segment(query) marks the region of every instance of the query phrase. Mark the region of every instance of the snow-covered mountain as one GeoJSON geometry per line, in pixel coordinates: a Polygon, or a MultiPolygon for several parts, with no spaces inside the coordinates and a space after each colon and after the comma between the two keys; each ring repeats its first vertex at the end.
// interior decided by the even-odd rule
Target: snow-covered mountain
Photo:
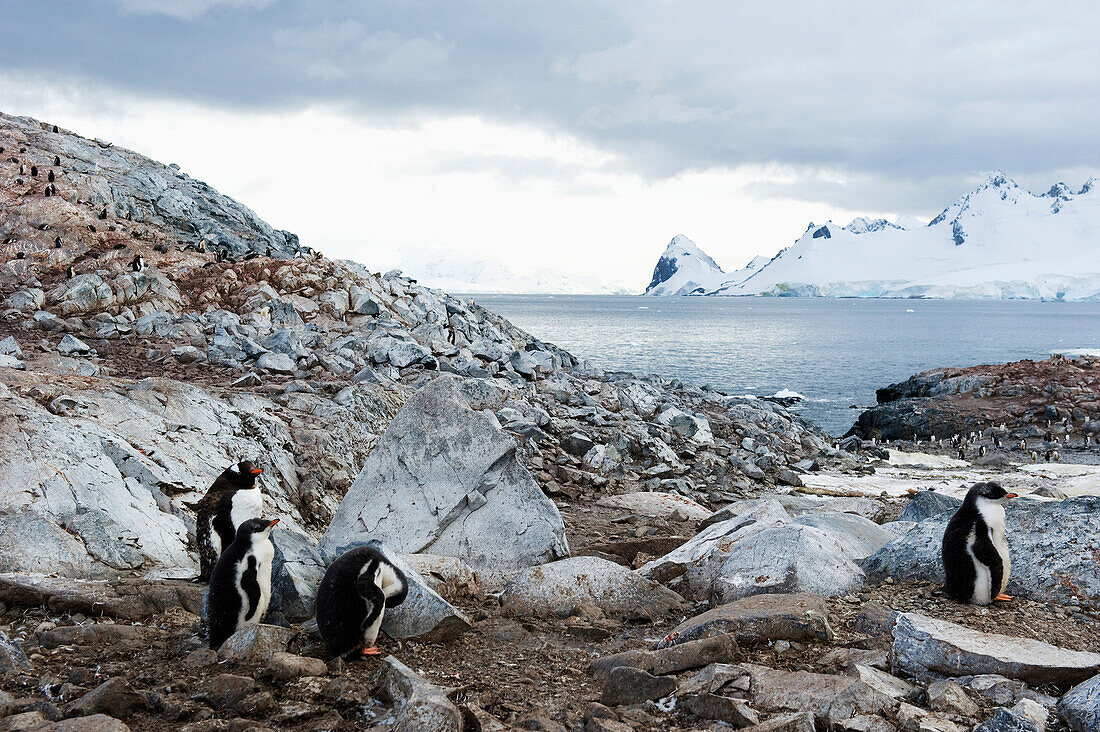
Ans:
{"type": "MultiPolygon", "coordinates": [[[[709,280],[703,288],[680,294],[855,297],[924,297],[943,298],[1100,300],[1100,179],[1091,178],[1077,193],[1061,182],[1039,196],[1024,190],[999,170],[973,191],[958,200],[925,226],[904,225],[880,219],[857,218],[843,227],[830,221],[821,226],[811,224],[793,245],[783,250],[762,266],[729,274],[720,283],[709,280]]],[[[676,280],[680,271],[666,266],[665,280],[676,280]]]]}
{"type": "Polygon", "coordinates": [[[715,261],[686,236],[677,235],[671,241],[658,261],[651,280],[644,294],[651,295],[689,295],[708,294],[720,288],[727,282],[743,280],[768,261],[765,257],[756,257],[743,268],[731,273],[725,273],[715,261]]]}
{"type": "Polygon", "coordinates": [[[630,294],[630,289],[624,283],[607,281],[594,276],[576,275],[544,268],[519,273],[500,262],[467,257],[449,249],[411,247],[403,247],[397,254],[395,265],[407,275],[416,279],[420,284],[454,293],[487,294],[630,294]]]}

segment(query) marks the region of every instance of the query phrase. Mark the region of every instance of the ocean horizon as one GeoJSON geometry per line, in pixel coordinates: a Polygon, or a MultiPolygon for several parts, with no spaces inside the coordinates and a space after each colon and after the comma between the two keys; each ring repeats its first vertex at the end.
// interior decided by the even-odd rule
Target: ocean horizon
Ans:
{"type": "Polygon", "coordinates": [[[729,394],[767,396],[788,388],[805,398],[791,409],[837,437],[850,429],[861,411],[876,404],[875,390],[928,369],[1048,358],[1052,353],[1100,348],[1100,303],[1021,300],[958,300],[847,298],[746,298],[651,297],[627,295],[520,295],[462,294],[539,338],[555,344],[603,369],[653,373],[711,386],[729,394]]]}

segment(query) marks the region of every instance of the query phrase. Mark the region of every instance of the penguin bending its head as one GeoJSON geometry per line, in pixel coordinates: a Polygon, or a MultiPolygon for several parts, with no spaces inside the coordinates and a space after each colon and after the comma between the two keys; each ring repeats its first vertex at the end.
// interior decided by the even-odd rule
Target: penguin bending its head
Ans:
{"type": "Polygon", "coordinates": [[[262,470],[251,461],[246,460],[233,467],[227,468],[214,482],[203,497],[196,505],[196,538],[200,559],[199,581],[208,581],[219,557],[234,539],[238,527],[250,519],[257,518],[262,514],[263,497],[256,481],[262,470]]]}
{"type": "Polygon", "coordinates": [[[1011,571],[1011,562],[1005,536],[1005,514],[1002,501],[1007,498],[1015,498],[1016,494],[1006,492],[999,484],[992,482],[979,482],[970,487],[962,505],[949,521],[943,537],[942,552],[945,574],[945,594],[956,602],[987,605],[996,600],[1011,600],[1010,596],[1003,594],[1011,571]]]}
{"type": "Polygon", "coordinates": [[[319,586],[316,602],[318,628],[324,640],[329,657],[334,659],[356,652],[366,655],[379,655],[375,645],[386,608],[395,607],[404,601],[408,592],[408,582],[403,572],[389,561],[377,547],[362,546],[349,550],[329,566],[319,586]]]}
{"type": "Polygon", "coordinates": [[[208,640],[211,648],[218,649],[226,639],[242,627],[260,623],[267,611],[271,594],[271,573],[274,550],[269,534],[279,519],[271,520],[251,518],[240,525],[233,540],[219,558],[213,570],[204,608],[208,625],[208,640]]]}

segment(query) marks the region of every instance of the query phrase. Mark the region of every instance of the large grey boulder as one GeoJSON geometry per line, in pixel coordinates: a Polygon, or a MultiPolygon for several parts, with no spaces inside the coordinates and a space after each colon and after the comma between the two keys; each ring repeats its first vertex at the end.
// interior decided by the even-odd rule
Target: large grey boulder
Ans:
{"type": "Polygon", "coordinates": [[[954,512],[962,503],[961,499],[933,491],[920,491],[912,497],[898,517],[897,521],[910,521],[918,523],[932,517],[940,515],[946,512],[954,512]]]}
{"type": "Polygon", "coordinates": [[[793,523],[813,527],[825,532],[838,542],[847,557],[855,561],[861,560],[885,546],[895,535],[869,519],[854,514],[834,511],[802,515],[794,518],[793,523]]]}
{"type": "Polygon", "coordinates": [[[1058,704],[1057,711],[1059,717],[1073,732],[1097,732],[1100,728],[1100,675],[1096,675],[1072,688],[1062,697],[1058,704]]]}
{"type": "MultiPolygon", "coordinates": [[[[1016,499],[1006,503],[1006,538],[1012,560],[1012,570],[1007,590],[1010,594],[1021,595],[1032,599],[1070,604],[1100,605],[1100,565],[1094,557],[1100,556],[1100,496],[1083,496],[1055,502],[1016,499]]],[[[943,582],[943,571],[940,550],[944,531],[952,513],[946,512],[922,521],[901,537],[889,543],[861,564],[870,577],[892,576],[896,578],[943,582]]]]}
{"type": "Polygon", "coordinates": [[[516,442],[500,429],[493,417],[471,410],[452,377],[444,374],[424,386],[408,400],[389,425],[341,503],[319,546],[323,555],[359,541],[378,539],[396,553],[430,553],[459,557],[476,570],[487,584],[499,586],[516,570],[552,561],[568,555],[563,523],[558,510],[516,458],[516,442]]]}
{"type": "Polygon", "coordinates": [[[771,500],[754,503],[748,510],[712,524],[675,550],[646,564],[639,569],[640,573],[659,582],[666,583],[682,576],[694,565],[712,553],[719,551],[741,538],[766,528],[789,523],[790,518],[777,501],[771,500]]]}
{"type": "Polygon", "coordinates": [[[297,622],[306,620],[314,615],[317,589],[325,571],[325,564],[310,538],[298,532],[276,527],[271,535],[275,551],[271,573],[272,595],[269,613],[279,610],[288,621],[297,622]]]}
{"type": "Polygon", "coordinates": [[[930,671],[953,677],[983,674],[995,674],[1024,681],[1033,685],[1050,684],[1062,685],[1080,682],[1100,671],[1100,654],[1069,650],[1031,639],[984,633],[957,624],[912,613],[899,613],[894,624],[891,663],[893,667],[910,675],[918,675],[930,671]]]}
{"type": "Polygon", "coordinates": [[[792,522],[777,501],[767,501],[742,515],[710,526],[687,543],[670,553],[641,567],[639,572],[653,579],[663,582],[686,598],[720,604],[756,594],[807,592],[825,596],[843,595],[862,587],[863,572],[852,562],[853,542],[846,529],[840,534],[792,522]]]}
{"type": "Polygon", "coordinates": [[[654,621],[682,607],[683,599],[670,590],[614,562],[591,556],[578,556],[523,570],[505,586],[501,599],[501,610],[519,616],[555,617],[562,618],[571,616],[586,606],[594,606],[607,615],[628,620],[654,621]]]}

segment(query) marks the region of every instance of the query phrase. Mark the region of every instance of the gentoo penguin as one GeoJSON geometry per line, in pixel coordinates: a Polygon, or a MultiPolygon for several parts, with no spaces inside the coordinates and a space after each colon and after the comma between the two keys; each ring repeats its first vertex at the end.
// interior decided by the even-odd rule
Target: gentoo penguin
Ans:
{"type": "Polygon", "coordinates": [[[130,263],[130,267],[132,271],[137,272],[143,272],[145,267],[145,263],[144,259],[141,254],[137,254],[134,258],[130,263]]]}
{"type": "Polygon", "coordinates": [[[37,177],[38,175],[38,170],[37,166],[33,165],[31,167],[31,176],[33,177],[37,177]]]}
{"type": "Polygon", "coordinates": [[[67,279],[73,279],[76,275],[76,271],[74,266],[71,265],[67,268],[66,273],[67,279]]]}
{"type": "Polygon", "coordinates": [[[942,556],[945,573],[945,594],[957,602],[987,605],[994,600],[1010,600],[1010,596],[1003,594],[1012,568],[1005,536],[1005,513],[1001,501],[1006,498],[1015,498],[1016,494],[1006,492],[999,484],[992,482],[978,482],[970,488],[962,505],[950,520],[945,531],[942,546],[942,556]]]}
{"type": "Polygon", "coordinates": [[[385,609],[395,607],[404,601],[408,592],[407,580],[402,571],[388,560],[379,549],[371,546],[362,546],[350,550],[342,555],[329,566],[319,586],[316,602],[318,628],[324,640],[329,657],[334,659],[355,652],[360,652],[364,655],[379,655],[375,645],[385,609]]]}
{"type": "Polygon", "coordinates": [[[271,529],[278,523],[278,519],[270,521],[259,518],[251,518],[240,525],[233,540],[219,558],[212,572],[205,604],[209,646],[217,650],[227,638],[243,626],[261,623],[267,610],[271,594],[271,573],[274,550],[270,537],[271,529]]]}
{"type": "Polygon", "coordinates": [[[61,161],[59,156],[55,156],[54,159],[54,163],[52,163],[56,166],[60,166],[61,165],[61,161]]]}
{"type": "Polygon", "coordinates": [[[251,461],[244,460],[235,467],[228,468],[216,479],[202,499],[196,505],[196,537],[200,558],[200,581],[207,581],[220,555],[233,540],[238,527],[247,520],[259,517],[262,513],[263,496],[255,480],[263,471],[251,461]]]}
{"type": "Polygon", "coordinates": [[[53,170],[49,170],[47,176],[48,182],[54,182],[55,180],[55,174],[53,170]]]}
{"type": "Polygon", "coordinates": [[[61,248],[63,241],[62,237],[60,235],[56,237],[55,238],[54,242],[55,248],[61,248]]]}

